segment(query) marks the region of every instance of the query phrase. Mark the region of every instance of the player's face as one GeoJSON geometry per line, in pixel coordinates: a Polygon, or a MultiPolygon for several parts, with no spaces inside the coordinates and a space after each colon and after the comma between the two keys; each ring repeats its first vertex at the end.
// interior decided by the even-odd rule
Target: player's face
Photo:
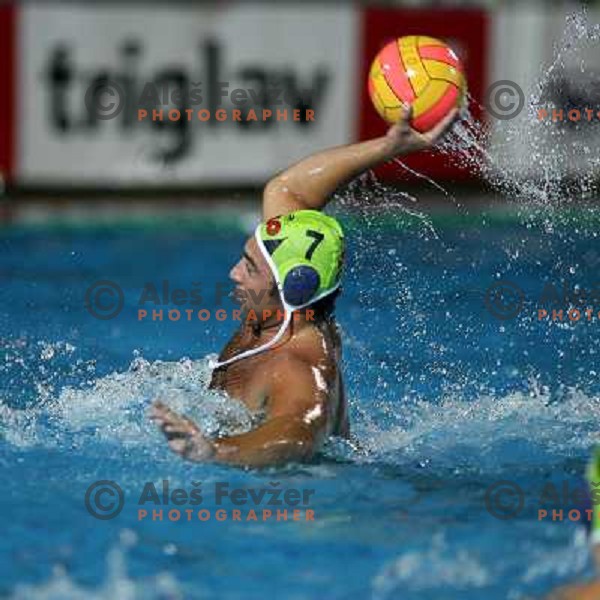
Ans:
{"type": "Polygon", "coordinates": [[[256,312],[258,319],[263,314],[263,310],[273,310],[281,307],[281,302],[274,284],[274,278],[266,261],[259,249],[255,238],[251,237],[245,244],[241,259],[231,270],[230,277],[236,285],[234,296],[245,313],[252,309],[256,312]]]}

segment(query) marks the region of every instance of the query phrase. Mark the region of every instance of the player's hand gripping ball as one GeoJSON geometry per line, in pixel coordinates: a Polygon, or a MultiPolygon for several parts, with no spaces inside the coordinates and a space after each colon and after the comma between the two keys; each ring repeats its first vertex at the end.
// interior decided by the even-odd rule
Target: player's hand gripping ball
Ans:
{"type": "Polygon", "coordinates": [[[428,132],[444,119],[454,108],[462,106],[466,95],[466,80],[463,67],[456,53],[445,43],[435,38],[424,36],[406,36],[389,43],[378,54],[372,64],[369,75],[368,86],[370,97],[377,111],[384,120],[391,124],[397,123],[401,116],[403,107],[412,106],[411,128],[421,133],[428,132]]]}

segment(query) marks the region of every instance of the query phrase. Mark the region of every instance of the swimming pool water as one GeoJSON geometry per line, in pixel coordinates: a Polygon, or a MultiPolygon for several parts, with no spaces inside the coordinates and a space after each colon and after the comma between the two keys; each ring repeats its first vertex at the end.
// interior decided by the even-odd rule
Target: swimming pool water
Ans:
{"type": "MultiPolygon", "coordinates": [[[[537,518],[539,493],[548,481],[579,486],[590,449],[599,438],[598,319],[576,323],[537,321],[538,298],[547,283],[593,289],[600,259],[594,228],[585,224],[549,227],[541,222],[458,224],[436,220],[436,236],[424,227],[381,227],[375,222],[356,218],[346,221],[349,245],[346,280],[337,311],[344,339],[344,368],[354,431],[360,450],[332,443],[314,464],[260,472],[184,462],[172,455],[144,412],[156,396],[195,415],[207,428],[217,429],[221,420],[248,428],[247,415],[236,404],[204,389],[209,373],[205,356],[220,349],[234,329],[233,322],[137,321],[136,311],[141,289],[149,282],[188,289],[196,282],[208,291],[225,279],[245,240],[243,231],[179,230],[47,231],[5,230],[0,250],[0,338],[4,347],[0,364],[0,461],[3,477],[0,595],[15,598],[258,598],[274,594],[283,599],[518,598],[544,593],[555,584],[592,573],[582,526],[537,518]],[[164,481],[188,490],[199,480],[208,492],[219,481],[241,488],[264,488],[277,481],[284,488],[313,489],[314,522],[138,521],[136,501],[145,483],[164,481]],[[96,480],[115,480],[125,492],[125,507],[115,519],[103,521],[90,517],[84,505],[85,490],[96,480]],[[106,322],[91,317],[84,304],[85,289],[101,279],[116,282],[125,293],[122,314],[106,322]],[[485,509],[486,489],[498,480],[514,480],[525,492],[525,508],[515,519],[498,520],[485,509]],[[487,288],[499,280],[509,280],[524,292],[523,310],[515,319],[494,318],[484,301],[487,288]]],[[[217,509],[210,492],[201,507],[217,509]]],[[[203,306],[215,309],[214,297],[208,292],[203,306]]],[[[561,500],[555,508],[573,508],[574,502],[561,500]]]]}

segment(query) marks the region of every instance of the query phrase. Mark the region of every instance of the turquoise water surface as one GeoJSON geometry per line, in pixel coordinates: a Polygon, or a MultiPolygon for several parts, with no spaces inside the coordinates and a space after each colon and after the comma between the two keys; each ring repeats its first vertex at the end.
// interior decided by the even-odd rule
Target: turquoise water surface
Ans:
{"type": "MultiPolygon", "coordinates": [[[[504,221],[480,216],[465,222],[439,215],[430,227],[407,227],[392,215],[382,220],[339,214],[349,240],[346,280],[337,312],[344,339],[344,369],[357,448],[332,442],[314,464],[260,472],[185,462],[172,454],[145,414],[150,402],[157,397],[197,418],[208,431],[250,428],[251,420],[240,405],[205,389],[209,373],[206,357],[220,349],[234,329],[232,321],[137,321],[139,294],[149,282],[190,290],[195,282],[208,292],[202,306],[215,310],[214,285],[225,281],[242,248],[246,233],[234,228],[69,229],[58,231],[5,229],[0,246],[0,338],[3,348],[0,366],[0,461],[3,476],[0,596],[12,598],[199,598],[366,599],[512,599],[538,596],[557,584],[592,573],[583,528],[574,521],[538,520],[541,492],[548,482],[580,488],[585,461],[599,436],[598,319],[557,322],[537,319],[541,293],[550,288],[589,291],[585,306],[593,306],[600,254],[594,221],[520,218],[504,221]],[[139,521],[137,503],[147,481],[161,489],[162,481],[190,491],[199,481],[205,496],[201,507],[214,513],[218,507],[212,490],[219,481],[243,489],[314,490],[309,504],[315,521],[139,521]],[[99,479],[117,482],[124,494],[124,508],[114,519],[92,518],[85,506],[86,490],[99,479]],[[110,280],[124,292],[122,313],[110,320],[95,319],[85,307],[85,290],[100,280],[110,280]],[[523,492],[523,507],[513,518],[498,519],[486,507],[490,486],[501,480],[513,482],[523,492]],[[511,283],[518,299],[485,294],[498,280],[511,283]],[[523,308],[514,318],[498,318],[496,309],[512,309],[520,301],[523,308]]],[[[552,509],[578,508],[575,500],[559,497],[552,509]]],[[[502,499],[510,512],[515,495],[502,499]]]]}

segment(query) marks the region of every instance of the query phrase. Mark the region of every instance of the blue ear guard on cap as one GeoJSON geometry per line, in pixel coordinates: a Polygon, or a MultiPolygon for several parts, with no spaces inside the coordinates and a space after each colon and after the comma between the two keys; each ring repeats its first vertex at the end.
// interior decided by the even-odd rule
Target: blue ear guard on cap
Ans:
{"type": "Polygon", "coordinates": [[[290,270],[285,277],[283,284],[283,295],[286,303],[292,306],[299,306],[308,304],[319,288],[320,284],[320,278],[318,273],[313,267],[306,265],[300,265],[290,270]]]}

